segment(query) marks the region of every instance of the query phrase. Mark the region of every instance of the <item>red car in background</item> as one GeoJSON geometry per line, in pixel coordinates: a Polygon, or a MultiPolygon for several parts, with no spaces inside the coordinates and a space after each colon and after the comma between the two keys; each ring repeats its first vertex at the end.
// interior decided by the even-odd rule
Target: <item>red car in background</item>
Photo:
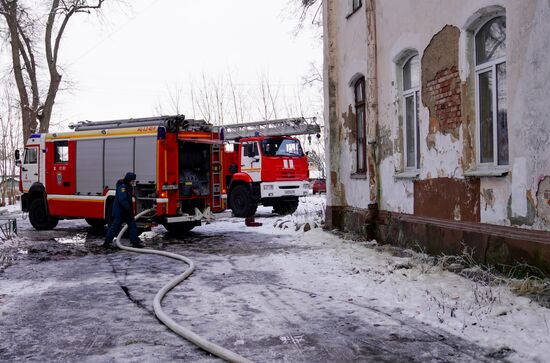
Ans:
{"type": "Polygon", "coordinates": [[[318,194],[325,193],[326,195],[326,179],[322,179],[318,178],[320,179],[313,179],[311,182],[311,187],[313,194],[318,194]]]}

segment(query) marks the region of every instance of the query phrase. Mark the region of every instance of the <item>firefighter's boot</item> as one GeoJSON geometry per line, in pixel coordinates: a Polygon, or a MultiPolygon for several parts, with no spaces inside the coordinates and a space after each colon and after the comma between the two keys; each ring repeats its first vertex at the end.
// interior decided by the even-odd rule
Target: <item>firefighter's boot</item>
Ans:
{"type": "Polygon", "coordinates": [[[138,238],[137,240],[132,242],[131,245],[134,248],[143,248],[145,247],[141,240],[138,238]]]}

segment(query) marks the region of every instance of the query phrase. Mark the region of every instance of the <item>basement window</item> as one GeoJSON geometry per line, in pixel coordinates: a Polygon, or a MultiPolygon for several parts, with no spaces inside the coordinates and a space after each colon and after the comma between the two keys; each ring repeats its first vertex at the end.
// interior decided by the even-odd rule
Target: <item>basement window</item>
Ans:
{"type": "Polygon", "coordinates": [[[498,16],[485,23],[475,35],[475,50],[476,102],[476,112],[478,121],[476,130],[478,151],[478,162],[481,167],[495,167],[509,164],[509,151],[507,117],[506,57],[506,17],[498,16]]]}

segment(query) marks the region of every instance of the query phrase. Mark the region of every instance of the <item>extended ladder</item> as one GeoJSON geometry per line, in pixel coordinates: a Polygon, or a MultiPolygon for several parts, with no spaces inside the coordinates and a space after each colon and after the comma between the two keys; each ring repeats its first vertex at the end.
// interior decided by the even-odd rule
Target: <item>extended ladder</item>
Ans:
{"type": "Polygon", "coordinates": [[[295,118],[289,118],[237,124],[221,125],[224,129],[225,135],[225,139],[229,140],[233,140],[240,137],[252,137],[257,135],[258,133],[263,136],[287,136],[304,135],[320,133],[320,127],[316,122],[316,118],[307,119],[303,117],[299,117],[295,118]]]}

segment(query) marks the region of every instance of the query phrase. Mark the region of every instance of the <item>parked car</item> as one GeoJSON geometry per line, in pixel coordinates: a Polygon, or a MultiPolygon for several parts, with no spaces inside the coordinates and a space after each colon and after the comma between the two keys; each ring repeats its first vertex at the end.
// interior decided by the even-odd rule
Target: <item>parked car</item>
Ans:
{"type": "Polygon", "coordinates": [[[326,192],[326,179],[322,179],[318,178],[319,179],[314,179],[311,183],[311,187],[313,194],[327,193],[326,192]]]}

